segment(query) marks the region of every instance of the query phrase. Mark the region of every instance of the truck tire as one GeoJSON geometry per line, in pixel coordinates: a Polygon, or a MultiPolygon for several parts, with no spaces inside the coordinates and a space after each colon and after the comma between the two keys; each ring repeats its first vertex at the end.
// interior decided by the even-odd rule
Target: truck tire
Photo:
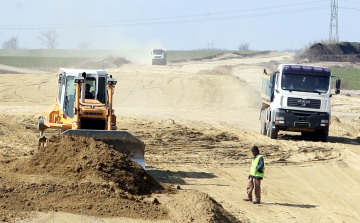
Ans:
{"type": "Polygon", "coordinates": [[[267,134],[266,123],[265,110],[263,110],[261,111],[260,120],[260,127],[261,125],[260,132],[261,134],[266,136],[267,134]]]}
{"type": "Polygon", "coordinates": [[[317,134],[319,141],[323,142],[327,142],[328,138],[328,130],[324,129],[326,130],[318,130],[317,134]]]}
{"type": "Polygon", "coordinates": [[[269,138],[273,139],[277,139],[278,135],[278,131],[279,131],[277,126],[272,122],[269,123],[268,134],[269,138]]]}

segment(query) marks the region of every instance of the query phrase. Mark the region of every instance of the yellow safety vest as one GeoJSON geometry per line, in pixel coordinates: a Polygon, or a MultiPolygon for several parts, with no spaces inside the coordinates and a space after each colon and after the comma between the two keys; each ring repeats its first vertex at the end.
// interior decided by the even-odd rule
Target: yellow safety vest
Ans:
{"type": "Polygon", "coordinates": [[[262,173],[258,172],[256,168],[258,166],[260,157],[264,157],[261,155],[257,155],[256,157],[252,159],[251,167],[250,171],[250,175],[252,176],[264,178],[265,167],[265,163],[264,162],[264,167],[260,170],[262,170],[262,173]]]}

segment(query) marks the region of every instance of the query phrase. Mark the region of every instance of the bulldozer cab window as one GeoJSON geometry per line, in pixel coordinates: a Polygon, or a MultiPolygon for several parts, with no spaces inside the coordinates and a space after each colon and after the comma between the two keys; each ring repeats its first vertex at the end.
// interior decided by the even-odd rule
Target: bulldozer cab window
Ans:
{"type": "Polygon", "coordinates": [[[98,80],[98,91],[97,98],[100,102],[105,104],[106,102],[106,82],[105,77],[99,77],[98,80]]]}
{"type": "Polygon", "coordinates": [[[74,114],[73,115],[73,110],[75,98],[75,88],[74,81],[75,77],[73,76],[67,76],[66,79],[66,85],[64,103],[64,108],[65,114],[71,118],[73,118],[74,114]]]}
{"type": "Polygon", "coordinates": [[[62,100],[62,95],[63,85],[64,84],[60,83],[58,85],[58,95],[57,99],[60,104],[61,104],[62,100]]]}
{"type": "Polygon", "coordinates": [[[95,99],[96,85],[96,79],[93,77],[88,77],[86,78],[85,89],[85,99],[95,99]]]}

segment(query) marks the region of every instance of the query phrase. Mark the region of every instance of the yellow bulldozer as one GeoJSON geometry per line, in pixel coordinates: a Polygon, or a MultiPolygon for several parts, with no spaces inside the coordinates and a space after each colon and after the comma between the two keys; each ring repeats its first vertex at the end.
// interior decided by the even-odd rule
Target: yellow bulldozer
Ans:
{"type": "Polygon", "coordinates": [[[114,148],[123,153],[127,154],[130,159],[138,163],[145,169],[144,153],[145,145],[143,142],[128,132],[117,130],[116,122],[116,118],[113,107],[113,98],[114,90],[117,80],[103,70],[89,70],[81,69],[59,68],[57,91],[54,104],[47,109],[43,117],[38,120],[38,128],[40,131],[39,148],[45,146],[48,140],[44,133],[47,128],[59,129],[62,135],[85,137],[90,137],[114,146],[114,148]]]}

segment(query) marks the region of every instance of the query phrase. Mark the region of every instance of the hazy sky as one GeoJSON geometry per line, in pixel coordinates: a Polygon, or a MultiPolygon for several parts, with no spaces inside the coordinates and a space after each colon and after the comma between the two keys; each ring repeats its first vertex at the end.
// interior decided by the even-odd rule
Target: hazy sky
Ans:
{"type": "MultiPolygon", "coordinates": [[[[12,37],[18,36],[20,48],[35,49],[44,48],[37,37],[41,31],[55,29],[59,36],[59,49],[77,49],[80,43],[85,43],[95,49],[146,49],[150,47],[162,47],[169,50],[191,50],[212,47],[232,50],[236,50],[241,43],[246,42],[250,44],[250,48],[256,50],[275,50],[298,49],[314,41],[324,40],[329,38],[331,0],[293,0],[289,1],[279,0],[259,0],[255,1],[243,0],[70,0],[0,0],[1,5],[0,22],[0,44],[12,37]]],[[[339,33],[340,41],[360,41],[360,0],[339,0],[339,33]]]]}

